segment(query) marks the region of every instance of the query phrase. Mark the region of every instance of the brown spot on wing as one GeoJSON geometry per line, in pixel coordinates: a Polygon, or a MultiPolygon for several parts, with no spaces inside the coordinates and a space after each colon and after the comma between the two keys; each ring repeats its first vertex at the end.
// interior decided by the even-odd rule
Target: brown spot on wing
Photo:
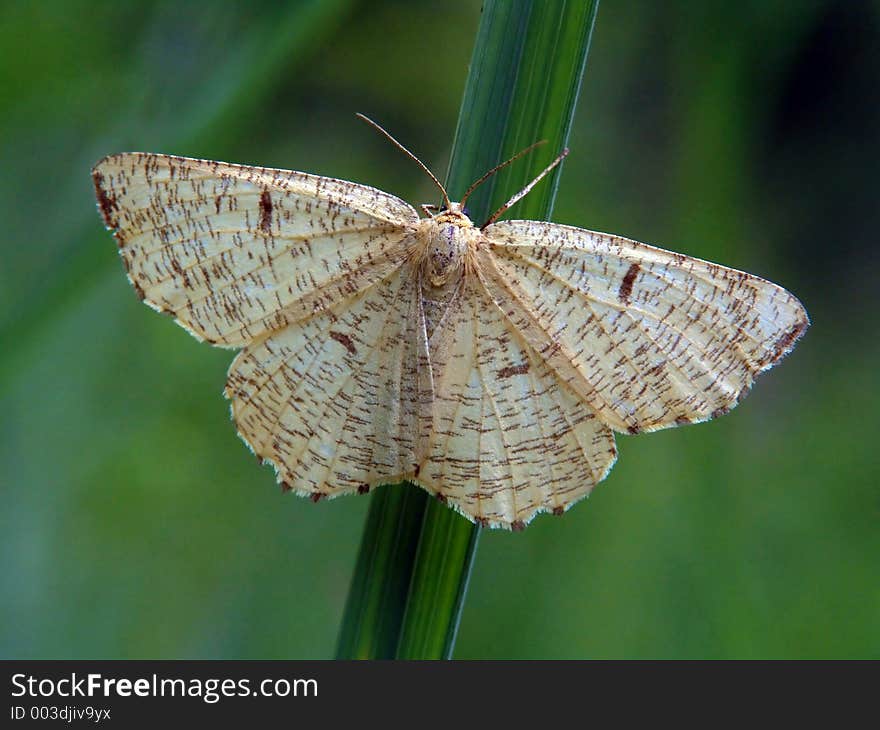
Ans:
{"type": "Polygon", "coordinates": [[[624,303],[628,303],[632,292],[634,281],[640,270],[639,264],[633,262],[628,269],[623,278],[618,294],[620,301],[624,303]]]}
{"type": "Polygon", "coordinates": [[[777,342],[774,348],[774,354],[777,359],[781,357],[790,351],[797,340],[803,335],[806,330],[808,325],[806,321],[800,321],[789,330],[782,335],[777,342]]]}
{"type": "Polygon", "coordinates": [[[140,301],[144,301],[145,297],[145,293],[143,289],[137,281],[133,280],[131,282],[133,286],[140,301]]]}
{"type": "Polygon", "coordinates": [[[563,515],[565,511],[564,507],[560,506],[555,506],[552,511],[553,515],[557,516],[561,516],[563,515]]]}
{"type": "Polygon", "coordinates": [[[530,366],[528,362],[527,362],[514,366],[508,366],[499,370],[497,374],[499,378],[507,378],[516,375],[524,374],[528,372],[530,366]]]}
{"type": "Polygon", "coordinates": [[[105,223],[108,228],[116,228],[117,224],[113,216],[114,211],[118,211],[119,209],[117,198],[113,195],[107,192],[104,187],[104,176],[99,172],[95,171],[93,174],[93,179],[97,198],[102,217],[105,223]]]}
{"type": "Polygon", "coordinates": [[[359,486],[358,485],[357,492],[360,496],[361,495],[367,494],[370,490],[370,488],[368,484],[363,484],[359,486]]]}
{"type": "Polygon", "coordinates": [[[350,337],[346,334],[335,331],[330,331],[329,336],[336,341],[343,345],[351,355],[356,355],[356,349],[350,337]]]}
{"type": "Polygon", "coordinates": [[[259,228],[264,232],[268,234],[271,229],[273,205],[271,196],[268,190],[264,190],[261,195],[259,203],[260,215],[259,228]]]}
{"type": "Polygon", "coordinates": [[[517,520],[511,523],[511,527],[512,531],[516,532],[520,532],[524,530],[525,526],[524,522],[520,520],[517,520]]]}

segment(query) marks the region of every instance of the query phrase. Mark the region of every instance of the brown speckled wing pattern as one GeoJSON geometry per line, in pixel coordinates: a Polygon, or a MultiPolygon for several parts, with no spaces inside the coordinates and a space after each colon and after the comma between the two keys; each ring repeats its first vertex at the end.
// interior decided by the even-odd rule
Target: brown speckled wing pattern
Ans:
{"type": "Polygon", "coordinates": [[[561,514],[607,476],[617,456],[613,432],[633,433],[706,420],[727,412],[746,395],[755,377],[788,353],[809,324],[805,309],[791,293],[758,277],[619,237],[536,221],[501,221],[478,231],[465,218],[451,227],[420,218],[412,207],[390,194],[362,185],[303,173],[152,154],[130,153],[106,157],[93,170],[99,210],[116,237],[129,279],[143,301],[211,344],[241,349],[230,369],[225,391],[238,432],[259,458],[274,465],[282,487],[318,500],[406,479],[411,480],[481,525],[520,529],[541,511],[561,514]],[[430,252],[437,241],[468,240],[461,258],[436,256],[430,269],[430,252]],[[443,264],[444,277],[428,279],[443,264]]]}

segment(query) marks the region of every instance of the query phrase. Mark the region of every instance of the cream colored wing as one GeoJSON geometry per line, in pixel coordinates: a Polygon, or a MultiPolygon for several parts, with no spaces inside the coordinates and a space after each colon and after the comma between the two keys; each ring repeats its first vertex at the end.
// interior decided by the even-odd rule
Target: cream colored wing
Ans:
{"type": "Polygon", "coordinates": [[[298,172],[244,166],[155,154],[129,153],[109,156],[94,166],[93,175],[100,210],[107,226],[114,230],[129,278],[141,298],[153,308],[174,315],[180,324],[201,339],[224,346],[240,346],[353,295],[394,270],[404,259],[409,226],[418,220],[418,215],[407,203],[378,190],[358,184],[298,172]]]}
{"type": "Polygon", "coordinates": [[[769,368],[791,349],[810,323],[802,304],[785,289],[752,275],[615,236],[549,223],[505,220],[484,230],[489,243],[484,266],[491,295],[562,377],[612,428],[632,433],[709,419],[732,409],[749,390],[756,375],[769,368]]]}
{"type": "Polygon", "coordinates": [[[501,310],[489,298],[475,272],[467,274],[460,294],[452,300],[441,325],[434,327],[429,349],[434,373],[433,431],[425,460],[416,481],[468,518],[486,525],[520,529],[539,511],[563,512],[606,476],[617,456],[612,432],[596,416],[511,327],[501,310]]]}
{"type": "Polygon", "coordinates": [[[239,353],[231,365],[226,390],[240,435],[259,457],[275,464],[279,482],[298,493],[318,499],[356,491],[366,492],[371,485],[397,481],[416,472],[418,444],[427,440],[431,424],[432,380],[416,273],[409,263],[355,297],[273,334],[239,353]]]}

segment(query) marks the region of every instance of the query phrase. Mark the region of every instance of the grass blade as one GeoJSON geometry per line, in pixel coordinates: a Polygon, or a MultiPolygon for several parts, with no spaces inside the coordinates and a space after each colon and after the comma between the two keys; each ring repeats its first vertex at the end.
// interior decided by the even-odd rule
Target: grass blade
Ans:
{"type": "MultiPolygon", "coordinates": [[[[549,143],[488,180],[468,201],[469,214],[476,223],[483,221],[547,165],[566,144],[599,2],[500,0],[485,3],[457,128],[446,185],[453,199],[458,199],[470,183],[492,167],[541,138],[549,143]]],[[[450,658],[481,529],[408,484],[384,488],[374,497],[344,618],[338,657],[385,658],[450,658]],[[417,495],[413,500],[386,496],[392,491],[417,495]]],[[[544,219],[551,214],[560,168],[514,208],[517,218],[544,219]]]]}

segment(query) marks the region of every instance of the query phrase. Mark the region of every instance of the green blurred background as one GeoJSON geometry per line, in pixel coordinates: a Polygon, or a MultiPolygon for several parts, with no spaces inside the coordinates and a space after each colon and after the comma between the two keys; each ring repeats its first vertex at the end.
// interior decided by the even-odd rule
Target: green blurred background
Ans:
{"type": "MultiPolygon", "coordinates": [[[[357,2],[325,0],[283,3],[7,2],[0,9],[0,371],[0,552],[0,656],[8,658],[304,658],[331,657],[368,503],[353,497],[317,504],[278,493],[270,468],[260,468],[235,435],[221,391],[232,353],[204,346],[137,302],[95,208],[88,169],[107,152],[146,150],[298,169],[374,184],[417,204],[437,197],[416,167],[353,116],[359,110],[379,120],[443,175],[479,16],[478,0],[357,2]]],[[[554,220],[628,236],[764,275],[800,296],[814,324],[794,353],[765,377],[735,413],[709,424],[619,439],[621,458],[607,481],[562,519],[541,517],[523,534],[483,532],[455,655],[460,658],[665,657],[880,657],[880,457],[877,450],[878,264],[880,125],[880,5],[826,0],[686,1],[602,0],[554,220]]]]}

